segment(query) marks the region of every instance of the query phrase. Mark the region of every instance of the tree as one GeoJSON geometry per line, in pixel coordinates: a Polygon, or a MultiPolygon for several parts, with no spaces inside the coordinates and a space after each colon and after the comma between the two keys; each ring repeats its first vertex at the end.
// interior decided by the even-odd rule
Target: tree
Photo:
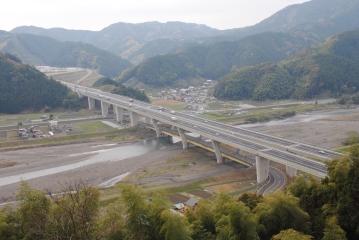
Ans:
{"type": "Polygon", "coordinates": [[[161,231],[162,227],[164,223],[164,220],[162,216],[163,211],[167,209],[165,206],[166,206],[161,197],[156,194],[152,197],[152,201],[148,204],[147,205],[150,223],[149,224],[150,228],[149,233],[149,239],[160,240],[164,239],[164,235],[161,231]]]}
{"type": "Polygon", "coordinates": [[[231,240],[244,240],[248,239],[259,240],[259,238],[256,231],[256,223],[254,220],[252,213],[251,214],[250,209],[240,202],[235,202],[237,203],[232,203],[229,207],[229,216],[228,220],[229,226],[229,235],[231,240]]]}
{"type": "Polygon", "coordinates": [[[204,199],[201,199],[198,204],[196,208],[197,215],[202,224],[204,229],[213,234],[216,234],[216,228],[215,224],[216,224],[214,209],[210,206],[212,206],[212,203],[209,202],[204,199]]]}
{"type": "Polygon", "coordinates": [[[198,220],[191,223],[191,230],[192,234],[191,235],[192,239],[199,240],[212,240],[216,239],[214,235],[207,231],[208,230],[204,228],[201,221],[198,220]]]}
{"type": "Polygon", "coordinates": [[[99,235],[109,240],[122,240],[126,238],[125,228],[124,209],[121,208],[122,204],[118,201],[116,201],[108,206],[104,215],[100,220],[99,225],[99,235]]]}
{"type": "Polygon", "coordinates": [[[251,212],[249,208],[245,206],[243,202],[238,202],[233,198],[227,194],[222,193],[217,196],[217,198],[215,201],[215,213],[216,225],[217,239],[230,239],[234,240],[247,239],[259,239],[256,230],[256,223],[251,212]]]}
{"type": "Polygon", "coordinates": [[[50,219],[49,217],[52,206],[50,200],[46,196],[44,192],[37,189],[31,189],[27,182],[21,180],[20,185],[20,189],[16,197],[19,206],[16,211],[16,215],[18,218],[19,225],[17,228],[17,232],[23,234],[25,239],[39,239],[43,238],[47,231],[47,225],[50,219]]]}
{"type": "Polygon", "coordinates": [[[149,213],[148,209],[146,205],[145,198],[143,192],[139,189],[132,185],[121,185],[121,198],[122,202],[125,216],[126,216],[125,221],[125,226],[127,237],[130,239],[147,239],[150,235],[150,229],[151,231],[150,224],[149,213]]]}
{"type": "Polygon", "coordinates": [[[55,194],[57,195],[50,194],[53,204],[47,223],[48,227],[47,231],[43,233],[45,237],[55,237],[62,239],[92,239],[97,237],[97,231],[99,216],[99,195],[100,197],[99,189],[96,187],[86,185],[83,181],[78,181],[72,184],[66,183],[62,186],[61,194],[55,194]]]}
{"type": "Polygon", "coordinates": [[[252,210],[257,206],[257,204],[263,201],[263,197],[262,195],[258,195],[254,193],[243,193],[237,200],[242,202],[248,207],[252,210]]]}
{"type": "Polygon", "coordinates": [[[326,226],[324,230],[324,238],[323,236],[322,240],[344,240],[348,239],[345,237],[346,234],[342,228],[338,225],[338,221],[336,217],[334,215],[333,217],[329,217],[326,221],[326,226]]]}
{"type": "Polygon", "coordinates": [[[259,203],[254,210],[255,216],[258,224],[262,224],[265,228],[266,232],[266,236],[261,236],[261,239],[270,239],[274,234],[278,234],[280,231],[292,228],[297,231],[309,233],[310,229],[308,219],[309,221],[309,215],[300,208],[299,202],[299,198],[294,197],[290,192],[286,194],[280,191],[272,195],[265,198],[264,199],[263,203],[259,203]]]}
{"type": "Polygon", "coordinates": [[[97,188],[85,185],[81,180],[71,185],[66,183],[62,188],[61,193],[55,195],[49,192],[50,199],[43,191],[31,188],[25,181],[21,181],[19,192],[16,197],[18,206],[15,210],[10,210],[6,207],[0,211],[0,238],[3,239],[99,239],[105,236],[98,228],[98,214],[99,192],[97,188]],[[5,238],[1,237],[8,236],[5,238]]]}
{"type": "Polygon", "coordinates": [[[309,214],[310,218],[312,235],[317,239],[321,239],[323,236],[323,232],[325,225],[325,219],[328,214],[332,211],[333,207],[328,202],[328,201],[334,193],[330,190],[333,189],[327,185],[320,182],[313,178],[310,178],[310,181],[308,181],[302,177],[298,177],[287,189],[296,197],[300,198],[300,205],[303,210],[309,214]]]}
{"type": "Polygon", "coordinates": [[[191,235],[190,226],[186,218],[184,218],[175,213],[173,213],[167,209],[162,212],[161,216],[164,221],[164,223],[161,229],[161,233],[163,233],[165,237],[165,240],[170,240],[174,239],[179,240],[192,240],[191,235]]]}
{"type": "Polygon", "coordinates": [[[359,239],[359,173],[359,145],[355,145],[351,148],[349,156],[345,156],[340,160],[338,160],[339,163],[343,161],[349,168],[346,174],[341,174],[346,176],[339,180],[341,180],[337,189],[338,191],[337,215],[339,222],[342,227],[346,232],[349,239],[359,239]]]}
{"type": "Polygon", "coordinates": [[[278,234],[272,237],[271,240],[311,240],[313,237],[309,235],[305,235],[302,233],[296,231],[292,229],[286,229],[288,230],[283,230],[278,234]]]}
{"type": "Polygon", "coordinates": [[[21,227],[19,218],[16,213],[12,208],[11,204],[7,205],[6,205],[1,209],[0,210],[0,239],[8,239],[10,240],[23,239],[25,234],[21,227]]]}

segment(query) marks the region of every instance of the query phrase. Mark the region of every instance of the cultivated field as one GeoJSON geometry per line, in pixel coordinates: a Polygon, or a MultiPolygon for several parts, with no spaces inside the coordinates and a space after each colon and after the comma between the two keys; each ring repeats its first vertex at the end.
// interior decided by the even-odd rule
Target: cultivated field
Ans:
{"type": "Polygon", "coordinates": [[[155,99],[151,99],[151,102],[156,105],[161,106],[165,108],[166,108],[179,111],[183,111],[183,107],[188,104],[185,104],[187,103],[171,100],[155,99]]]}

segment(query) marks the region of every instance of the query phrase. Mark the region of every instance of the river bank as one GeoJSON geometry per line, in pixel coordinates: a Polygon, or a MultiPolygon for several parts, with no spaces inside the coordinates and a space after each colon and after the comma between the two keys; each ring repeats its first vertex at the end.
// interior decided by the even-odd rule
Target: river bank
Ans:
{"type": "Polygon", "coordinates": [[[261,123],[238,125],[238,127],[252,129],[256,131],[301,142],[318,146],[335,149],[342,146],[341,143],[348,138],[347,132],[352,131],[359,131],[359,107],[348,109],[326,110],[297,115],[293,117],[282,120],[279,120],[261,123]]]}
{"type": "Polygon", "coordinates": [[[123,143],[105,142],[99,143],[95,142],[39,148],[18,150],[5,152],[1,154],[0,161],[17,162],[12,167],[0,168],[0,203],[14,201],[19,186],[18,179],[13,179],[14,176],[19,177],[23,176],[30,186],[53,193],[58,192],[61,188],[61,183],[72,183],[76,181],[81,180],[91,185],[98,185],[124,173],[131,172],[144,165],[165,160],[181,152],[183,147],[180,144],[167,146],[160,144],[156,145],[152,140],[146,140],[150,146],[142,147],[133,147],[133,144],[123,143]],[[81,165],[81,162],[91,161],[86,164],[81,165]],[[79,166],[74,166],[74,164],[80,164],[79,166]]]}
{"type": "MultiPolygon", "coordinates": [[[[0,156],[0,163],[9,163],[9,167],[0,168],[0,204],[14,201],[20,183],[5,183],[6,177],[17,176],[24,174],[32,174],[32,178],[24,177],[32,187],[53,193],[58,192],[61,188],[60,184],[69,183],[80,180],[92,185],[100,185],[123,174],[131,173],[123,181],[140,185],[152,186],[164,184],[176,186],[234,171],[236,176],[245,174],[243,169],[236,165],[227,164],[217,165],[214,154],[198,149],[183,150],[181,141],[172,145],[168,143],[159,143],[153,139],[142,140],[136,139],[129,133],[125,139],[121,134],[121,139],[117,138],[108,139],[104,138],[94,141],[78,143],[73,142],[54,146],[29,148],[2,152],[0,156]],[[130,147],[142,141],[143,146],[147,143],[148,150],[142,152],[130,147]],[[194,151],[198,153],[194,160],[186,159],[186,155],[181,155],[187,151],[194,151]],[[171,159],[178,156],[181,162],[171,163],[171,159]],[[67,168],[57,172],[49,172],[62,167],[67,168]],[[33,175],[43,171],[50,174],[33,175]]],[[[336,111],[312,113],[298,116],[281,121],[274,121],[250,127],[257,131],[325,147],[337,147],[347,137],[345,131],[358,130],[359,122],[359,108],[347,111],[341,110],[336,111]]]]}

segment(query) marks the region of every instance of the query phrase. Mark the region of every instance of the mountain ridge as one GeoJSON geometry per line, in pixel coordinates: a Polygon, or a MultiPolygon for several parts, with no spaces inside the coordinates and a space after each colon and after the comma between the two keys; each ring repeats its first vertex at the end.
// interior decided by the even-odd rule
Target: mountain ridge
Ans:
{"type": "Polygon", "coordinates": [[[214,95],[219,98],[236,100],[243,99],[252,99],[256,100],[292,98],[312,98],[313,96],[322,94],[334,96],[340,94],[351,94],[359,91],[359,30],[340,33],[327,39],[318,45],[307,48],[278,63],[269,62],[233,70],[222,78],[220,80],[214,91],[214,95]]]}
{"type": "Polygon", "coordinates": [[[0,113],[18,113],[24,110],[39,110],[44,108],[48,109],[63,106],[63,100],[68,97],[68,88],[60,83],[48,78],[42,73],[32,66],[27,64],[23,64],[22,61],[15,56],[8,53],[4,53],[0,52],[0,113]]]}
{"type": "Polygon", "coordinates": [[[79,67],[92,69],[96,69],[103,75],[110,77],[116,77],[124,70],[132,66],[132,65],[128,60],[122,59],[117,55],[95,47],[89,44],[81,42],[64,42],[50,37],[30,34],[14,34],[3,32],[3,34],[0,33],[0,50],[6,52],[13,54],[27,63],[35,65],[47,65],[55,67],[79,67]]]}

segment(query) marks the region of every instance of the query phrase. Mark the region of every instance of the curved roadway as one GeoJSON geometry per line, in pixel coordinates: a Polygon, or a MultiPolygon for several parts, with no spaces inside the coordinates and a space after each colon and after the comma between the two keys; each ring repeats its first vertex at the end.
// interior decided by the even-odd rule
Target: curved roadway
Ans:
{"type": "Polygon", "coordinates": [[[264,196],[268,193],[277,191],[283,188],[286,184],[287,179],[285,174],[283,172],[276,168],[272,167],[270,167],[269,172],[269,182],[260,189],[259,189],[258,193],[264,196]]]}

